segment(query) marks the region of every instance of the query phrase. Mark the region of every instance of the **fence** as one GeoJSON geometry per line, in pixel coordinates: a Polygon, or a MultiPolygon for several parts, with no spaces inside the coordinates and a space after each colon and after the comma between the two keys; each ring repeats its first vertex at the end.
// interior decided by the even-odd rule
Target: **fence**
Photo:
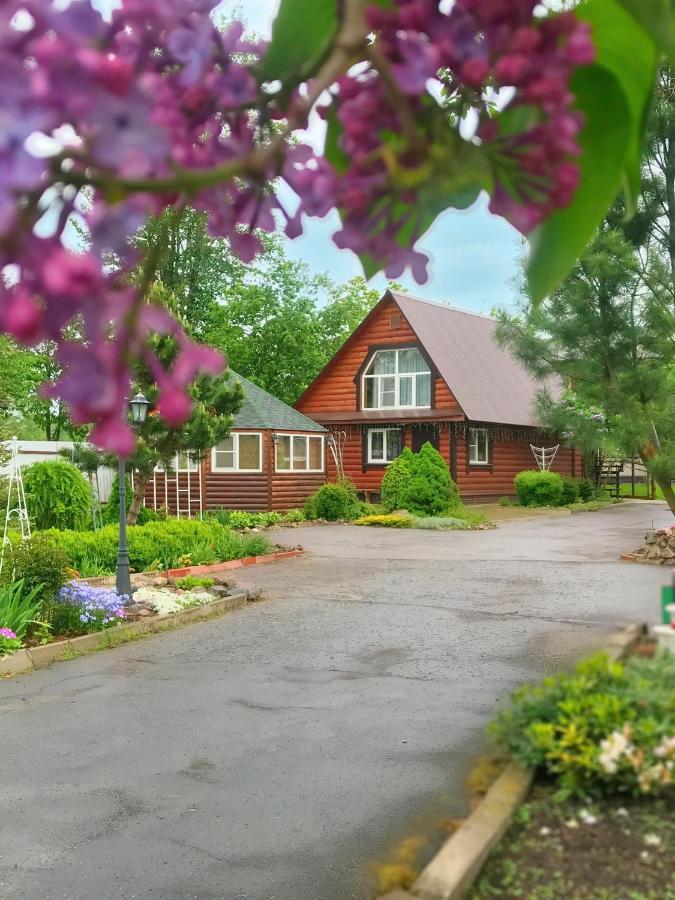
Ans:
{"type": "MultiPolygon", "coordinates": [[[[19,451],[18,456],[19,463],[23,468],[39,461],[52,460],[61,458],[60,450],[71,450],[74,442],[64,441],[30,441],[18,440],[19,451]]],[[[115,472],[111,469],[106,467],[99,467],[97,477],[92,479],[92,486],[100,502],[106,502],[109,497],[115,472]]],[[[9,465],[0,466],[0,475],[7,475],[9,471],[9,465]]]]}

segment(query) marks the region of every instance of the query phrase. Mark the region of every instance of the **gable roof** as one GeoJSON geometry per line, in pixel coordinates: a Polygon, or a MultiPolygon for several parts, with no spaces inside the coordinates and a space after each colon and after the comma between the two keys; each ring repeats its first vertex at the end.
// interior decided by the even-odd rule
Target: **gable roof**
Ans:
{"type": "Polygon", "coordinates": [[[546,387],[554,394],[560,392],[555,380],[538,381],[528,373],[509,351],[498,346],[495,340],[496,320],[491,317],[458,308],[420,299],[394,291],[389,291],[384,295],[393,298],[469,420],[473,421],[538,427],[540,423],[535,415],[534,404],[537,393],[546,387]]]}
{"type": "Polygon", "coordinates": [[[264,429],[305,432],[310,431],[325,432],[325,428],[302,414],[231,369],[229,371],[234,381],[240,383],[244,392],[244,399],[241,409],[234,415],[233,429],[264,429]]]}

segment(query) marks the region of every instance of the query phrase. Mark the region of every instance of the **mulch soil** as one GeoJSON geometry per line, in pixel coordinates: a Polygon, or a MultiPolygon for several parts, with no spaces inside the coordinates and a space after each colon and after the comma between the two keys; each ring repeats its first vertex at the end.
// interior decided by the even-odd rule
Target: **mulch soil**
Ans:
{"type": "Polygon", "coordinates": [[[520,809],[501,843],[492,854],[467,900],[526,898],[530,900],[675,900],[675,788],[659,798],[634,798],[622,796],[597,802],[569,801],[558,803],[553,798],[555,789],[551,784],[537,783],[528,800],[520,809]]]}

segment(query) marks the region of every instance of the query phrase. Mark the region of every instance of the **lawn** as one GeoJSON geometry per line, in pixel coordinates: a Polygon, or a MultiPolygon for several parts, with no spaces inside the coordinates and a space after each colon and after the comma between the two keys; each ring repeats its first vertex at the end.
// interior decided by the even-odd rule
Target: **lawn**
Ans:
{"type": "MultiPolygon", "coordinates": [[[[651,499],[651,494],[648,483],[635,483],[635,497],[638,498],[651,499]]],[[[619,486],[621,496],[631,497],[631,483],[626,483],[619,486]]],[[[657,484],[655,494],[655,499],[663,500],[664,496],[661,489],[657,484]]]]}

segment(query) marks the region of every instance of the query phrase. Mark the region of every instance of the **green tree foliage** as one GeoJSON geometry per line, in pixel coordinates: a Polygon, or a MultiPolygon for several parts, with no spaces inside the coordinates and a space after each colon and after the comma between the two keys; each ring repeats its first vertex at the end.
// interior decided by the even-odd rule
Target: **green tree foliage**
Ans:
{"type": "Polygon", "coordinates": [[[663,492],[675,514],[675,494],[671,485],[675,475],[675,83],[671,70],[662,69],[648,133],[647,151],[643,168],[643,188],[634,218],[626,222],[622,205],[615,206],[563,285],[538,306],[524,299],[519,314],[501,313],[497,336],[538,378],[561,377],[567,390],[560,399],[543,382],[539,405],[543,423],[563,434],[569,444],[602,447],[619,456],[639,456],[663,492]]]}
{"type": "Polygon", "coordinates": [[[32,464],[24,470],[23,479],[29,515],[37,529],[60,528],[83,530],[89,526],[92,512],[92,493],[90,485],[77,467],[63,460],[49,460],[32,464]]]}
{"type": "Polygon", "coordinates": [[[50,538],[40,533],[34,533],[31,537],[14,542],[9,549],[6,563],[3,567],[2,581],[11,581],[22,580],[26,592],[34,591],[44,604],[52,601],[67,579],[68,558],[64,551],[50,538]]]}

